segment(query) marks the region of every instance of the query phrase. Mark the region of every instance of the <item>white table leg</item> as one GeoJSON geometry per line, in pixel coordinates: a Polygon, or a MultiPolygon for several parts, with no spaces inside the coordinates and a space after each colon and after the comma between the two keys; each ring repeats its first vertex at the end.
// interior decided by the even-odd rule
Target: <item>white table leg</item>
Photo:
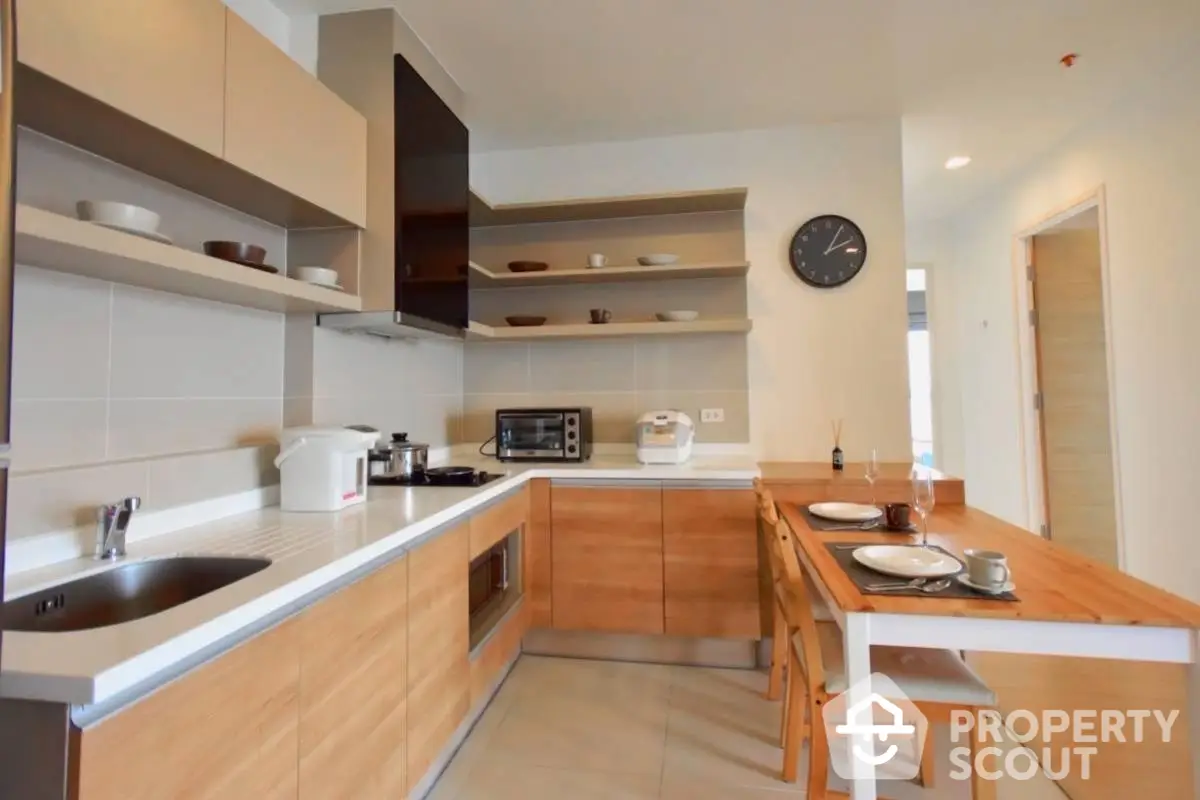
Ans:
{"type": "MultiPolygon", "coordinates": [[[[870,653],[870,619],[868,614],[851,613],[846,615],[844,629],[844,656],[848,682],[851,690],[847,700],[847,709],[852,708],[869,697],[869,693],[863,690],[855,691],[856,687],[865,686],[871,674],[870,653]]],[[[854,767],[854,777],[851,783],[850,796],[852,800],[876,800],[877,796],[874,767],[854,757],[852,752],[849,760],[854,767]]],[[[854,736],[856,745],[867,753],[874,752],[874,742],[870,735],[854,736]]]]}
{"type": "Polygon", "coordinates": [[[1190,748],[1192,753],[1193,775],[1193,797],[1200,797],[1200,631],[1192,631],[1192,659],[1188,667],[1187,693],[1186,706],[1189,716],[1189,726],[1190,748]]]}

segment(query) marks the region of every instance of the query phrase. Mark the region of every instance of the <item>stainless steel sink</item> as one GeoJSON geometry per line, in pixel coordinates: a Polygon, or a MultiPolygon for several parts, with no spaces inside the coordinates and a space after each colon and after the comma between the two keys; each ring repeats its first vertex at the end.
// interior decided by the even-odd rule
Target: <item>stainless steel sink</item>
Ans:
{"type": "Polygon", "coordinates": [[[110,570],[54,586],[4,603],[0,619],[5,630],[33,632],[64,632],[100,628],[150,616],[212,592],[261,571],[271,563],[269,559],[230,557],[173,557],[126,564],[110,570]]]}

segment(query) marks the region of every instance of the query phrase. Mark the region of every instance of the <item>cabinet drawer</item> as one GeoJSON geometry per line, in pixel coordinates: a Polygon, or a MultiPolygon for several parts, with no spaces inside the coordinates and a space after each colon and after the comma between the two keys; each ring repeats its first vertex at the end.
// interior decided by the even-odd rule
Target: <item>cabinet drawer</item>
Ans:
{"type": "Polygon", "coordinates": [[[230,10],[227,23],[225,99],[225,160],[360,227],[365,226],[366,180],[366,121],[361,115],[230,10]]]}
{"type": "Polygon", "coordinates": [[[79,733],[78,797],[88,800],[159,800],[163,798],[253,798],[293,800],[297,797],[298,707],[300,663],[298,625],[291,620],[240,645],[122,711],[79,733]]]}
{"type": "Polygon", "coordinates": [[[665,630],[668,635],[756,639],[760,637],[760,627],[756,499],[753,490],[731,489],[666,489],[663,494],[665,630]]]}
{"type": "Polygon", "coordinates": [[[529,510],[529,495],[527,485],[508,498],[487,508],[470,518],[470,557],[472,560],[513,531],[525,525],[529,510]]]}
{"type": "Polygon", "coordinates": [[[491,638],[481,646],[470,661],[470,705],[475,709],[499,676],[502,669],[520,653],[523,636],[528,629],[530,616],[530,606],[526,599],[520,602],[491,638]]]}
{"type": "Polygon", "coordinates": [[[659,634],[664,632],[663,607],[663,570],[662,487],[636,488],[600,488],[553,485],[551,489],[552,545],[552,620],[554,629],[659,634]]]}

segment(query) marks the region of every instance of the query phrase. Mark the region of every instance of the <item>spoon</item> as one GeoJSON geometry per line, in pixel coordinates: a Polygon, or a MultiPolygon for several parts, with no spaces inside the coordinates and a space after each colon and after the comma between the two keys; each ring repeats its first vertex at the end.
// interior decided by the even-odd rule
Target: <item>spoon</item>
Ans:
{"type": "Polygon", "coordinates": [[[874,592],[882,592],[917,589],[926,594],[934,594],[940,592],[949,587],[952,581],[950,578],[945,578],[929,582],[929,579],[916,579],[906,584],[878,586],[871,587],[874,592]]]}

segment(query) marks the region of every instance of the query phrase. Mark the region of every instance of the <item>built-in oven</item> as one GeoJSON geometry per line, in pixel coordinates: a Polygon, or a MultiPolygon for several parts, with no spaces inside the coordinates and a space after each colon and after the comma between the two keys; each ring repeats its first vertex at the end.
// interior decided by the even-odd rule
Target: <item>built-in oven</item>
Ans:
{"type": "Polygon", "coordinates": [[[592,409],[585,407],[568,408],[534,408],[500,409],[496,411],[496,457],[502,461],[584,461],[591,457],[593,444],[592,409]]]}
{"type": "Polygon", "coordinates": [[[481,644],[522,596],[521,551],[522,530],[518,528],[472,560],[469,567],[469,625],[470,647],[472,651],[481,644]]]}

